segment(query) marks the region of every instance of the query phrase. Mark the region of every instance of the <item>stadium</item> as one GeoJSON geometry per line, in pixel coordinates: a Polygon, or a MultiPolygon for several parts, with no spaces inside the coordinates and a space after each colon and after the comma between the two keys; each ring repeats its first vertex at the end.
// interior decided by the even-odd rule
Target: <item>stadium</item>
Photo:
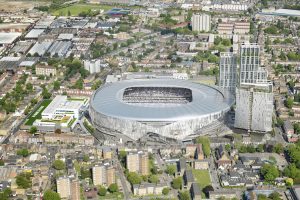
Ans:
{"type": "Polygon", "coordinates": [[[92,122],[98,131],[116,137],[126,136],[130,140],[135,141],[150,133],[157,134],[164,137],[178,140],[182,140],[188,136],[198,133],[201,128],[209,125],[223,117],[233,104],[234,100],[230,94],[219,90],[213,87],[184,80],[166,79],[145,79],[140,80],[128,80],[107,84],[98,89],[92,96],[90,104],[89,112],[92,122]]]}

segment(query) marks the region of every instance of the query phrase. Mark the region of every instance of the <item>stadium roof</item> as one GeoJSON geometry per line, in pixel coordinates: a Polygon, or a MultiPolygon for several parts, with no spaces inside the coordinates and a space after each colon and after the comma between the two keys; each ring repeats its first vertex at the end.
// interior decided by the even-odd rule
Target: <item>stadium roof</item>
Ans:
{"type": "Polygon", "coordinates": [[[145,79],[143,80],[127,80],[105,85],[96,91],[93,96],[90,104],[97,112],[107,116],[139,121],[173,121],[193,119],[196,117],[211,115],[215,113],[220,113],[220,111],[227,111],[234,102],[233,98],[228,93],[224,93],[215,88],[205,85],[182,80],[168,79],[145,79]],[[125,89],[131,87],[176,87],[189,88],[192,92],[192,102],[184,104],[176,104],[172,103],[168,104],[164,103],[139,103],[131,104],[123,101],[123,94],[125,89]]]}
{"type": "Polygon", "coordinates": [[[264,10],[259,14],[268,15],[283,16],[300,16],[300,12],[299,10],[285,9],[278,9],[276,10],[264,10]]]}

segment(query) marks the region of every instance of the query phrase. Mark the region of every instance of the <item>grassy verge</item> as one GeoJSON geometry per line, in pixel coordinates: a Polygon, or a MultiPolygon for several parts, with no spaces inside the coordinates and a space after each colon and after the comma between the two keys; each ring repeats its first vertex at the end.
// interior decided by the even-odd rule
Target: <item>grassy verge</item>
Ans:
{"type": "Polygon", "coordinates": [[[68,124],[69,129],[70,128],[76,120],[76,118],[73,118],[68,124]]]}
{"type": "Polygon", "coordinates": [[[111,194],[112,193],[108,193],[104,196],[99,196],[99,199],[102,200],[111,200],[109,199],[114,200],[123,200],[124,198],[124,197],[123,193],[119,192],[118,192],[111,194]]]}
{"type": "Polygon", "coordinates": [[[39,107],[32,112],[28,118],[25,123],[25,125],[30,126],[33,124],[36,119],[41,119],[41,114],[51,102],[53,100],[44,100],[39,107]]]}
{"type": "Polygon", "coordinates": [[[92,127],[86,119],[85,119],[83,123],[83,124],[87,130],[91,133],[94,133],[95,130],[94,127],[92,127]]]}
{"type": "MultiPolygon", "coordinates": [[[[193,174],[196,182],[199,184],[201,190],[202,189],[206,187],[206,186],[211,185],[211,182],[209,172],[208,170],[197,170],[193,169],[193,174]]],[[[205,197],[205,195],[202,191],[202,197],[205,197]]]]}

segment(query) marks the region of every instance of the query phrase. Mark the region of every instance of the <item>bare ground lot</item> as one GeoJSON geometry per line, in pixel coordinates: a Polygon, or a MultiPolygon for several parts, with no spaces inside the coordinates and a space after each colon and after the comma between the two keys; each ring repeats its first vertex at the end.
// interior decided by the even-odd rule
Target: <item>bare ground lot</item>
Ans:
{"type": "Polygon", "coordinates": [[[34,7],[41,5],[49,4],[49,1],[19,1],[4,0],[0,0],[0,12],[13,12],[25,10],[32,9],[34,7]]]}

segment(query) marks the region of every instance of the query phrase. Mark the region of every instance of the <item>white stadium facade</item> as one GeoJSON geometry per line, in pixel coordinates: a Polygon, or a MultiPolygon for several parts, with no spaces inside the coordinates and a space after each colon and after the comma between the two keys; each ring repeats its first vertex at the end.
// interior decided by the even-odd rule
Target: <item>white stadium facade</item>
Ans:
{"type": "Polygon", "coordinates": [[[221,91],[213,87],[184,80],[164,79],[144,79],[140,80],[128,80],[107,84],[100,88],[93,94],[90,104],[89,112],[92,122],[98,131],[112,136],[122,135],[134,141],[138,140],[149,133],[154,133],[167,138],[182,140],[188,136],[195,134],[204,127],[209,125],[218,120],[228,111],[233,104],[234,100],[230,93],[221,91]]]}

